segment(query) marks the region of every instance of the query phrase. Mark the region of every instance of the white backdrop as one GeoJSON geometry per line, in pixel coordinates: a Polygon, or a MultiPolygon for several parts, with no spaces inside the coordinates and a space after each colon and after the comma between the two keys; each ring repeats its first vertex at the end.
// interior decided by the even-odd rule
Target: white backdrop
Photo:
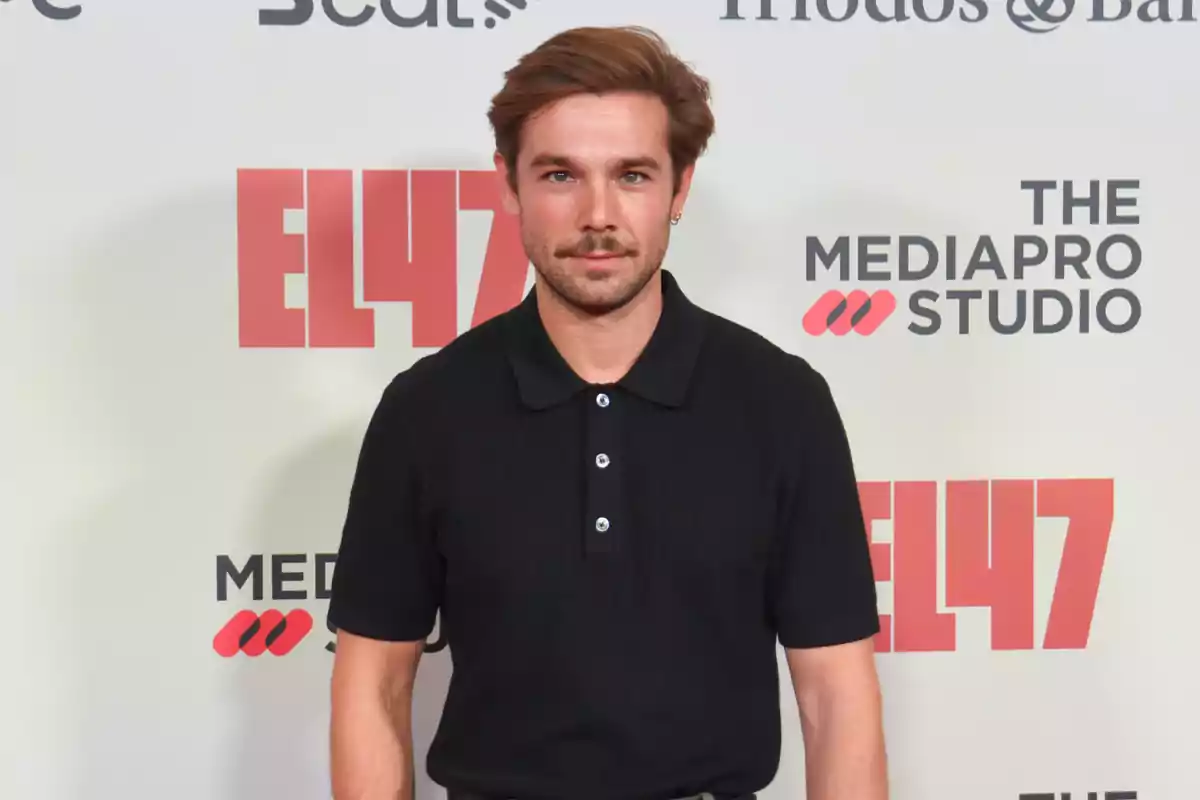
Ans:
{"type": "MultiPolygon", "coordinates": [[[[741,21],[727,19],[727,0],[538,0],[489,28],[482,1],[457,4],[475,27],[396,27],[379,11],[360,28],[332,24],[320,8],[304,26],[260,26],[254,1],[85,0],[74,19],[51,20],[46,2],[0,3],[0,293],[4,377],[0,408],[7,645],[0,668],[0,797],[163,799],[327,798],[328,642],[323,599],[360,437],[384,383],[428,348],[414,348],[409,303],[369,301],[363,291],[363,171],[491,169],[486,103],[517,56],[566,26],[639,22],[654,27],[713,81],[718,130],[667,260],[692,298],[803,355],[828,376],[847,422],[870,516],[888,638],[879,644],[896,800],[1017,800],[1021,793],[1129,791],[1146,800],[1200,798],[1196,615],[1199,356],[1193,303],[1200,289],[1195,232],[1200,203],[1200,23],[1092,20],[1096,7],[1047,3],[959,2],[965,21],[882,23],[874,0],[842,23],[848,0],[810,4],[807,22],[780,0],[770,21],[744,0],[741,21]],[[1061,333],[1033,333],[1034,291],[1057,290],[1077,305],[1085,288],[1092,308],[1103,292],[1125,290],[1107,307],[1112,323],[1124,323],[1135,295],[1141,317],[1123,334],[1073,320],[1061,333]],[[897,306],[871,335],[823,333],[828,309],[807,313],[828,290],[881,292],[861,326],[897,306]],[[954,236],[958,277],[900,281],[900,237],[927,237],[945,259],[954,236]],[[238,652],[237,612],[292,614],[275,654],[238,652]],[[307,319],[314,345],[328,332],[374,332],[374,346],[250,346],[249,334],[303,335],[307,319]],[[1064,223],[1060,192],[1045,191],[1040,226],[1026,181],[1073,181],[1076,196],[1095,190],[1096,225],[1083,205],[1064,223]],[[1006,323],[1025,294],[1029,316],[1022,331],[1002,336],[988,324],[988,293],[1006,323]],[[963,273],[980,236],[990,236],[1002,271],[963,273]],[[1047,237],[1048,257],[1016,279],[1014,258],[1038,253],[1028,235],[1047,237]],[[261,555],[262,597],[221,571],[255,566],[261,555]],[[1053,261],[1081,248],[1084,236],[1093,252],[1058,280],[1053,261]],[[846,280],[819,259],[846,235],[846,280]],[[239,170],[280,169],[275,196],[253,172],[239,197],[239,170]],[[980,290],[960,334],[956,290],[980,290]],[[1105,277],[1094,252],[1114,235],[1105,266],[1129,277],[1105,277]],[[936,334],[925,330],[932,307],[942,315],[936,334]]],[[[415,243],[457,267],[457,331],[470,325],[487,252],[503,273],[503,239],[489,252],[490,212],[454,209],[452,175],[442,196],[414,187],[415,243]]],[[[422,768],[448,680],[449,653],[425,659],[416,690],[419,797],[440,798],[422,768]]],[[[785,758],[768,800],[803,796],[803,754],[794,702],[785,702],[785,758]]],[[[390,9],[415,16],[418,0],[393,0],[390,9]]],[[[1178,0],[1161,6],[1175,19],[1194,12],[1178,0]]],[[[918,272],[928,255],[918,246],[906,250],[918,272]]],[[[343,14],[357,13],[365,3],[337,0],[343,14]]],[[[1043,299],[1046,325],[1062,310],[1043,299]]]]}

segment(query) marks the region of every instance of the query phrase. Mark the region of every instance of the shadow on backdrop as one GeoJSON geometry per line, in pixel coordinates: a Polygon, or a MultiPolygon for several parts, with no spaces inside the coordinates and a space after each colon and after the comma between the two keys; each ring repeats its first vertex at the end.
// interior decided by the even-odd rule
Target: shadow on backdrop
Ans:
{"type": "MultiPolygon", "coordinates": [[[[237,329],[236,176],[231,172],[221,184],[157,199],[81,250],[67,302],[73,313],[80,382],[92,386],[79,409],[115,443],[114,463],[126,467],[120,489],[73,521],[64,535],[73,547],[62,580],[73,614],[61,624],[78,660],[75,797],[328,798],[327,750],[329,654],[324,601],[314,600],[314,554],[336,552],[350,481],[369,412],[386,382],[415,358],[407,344],[381,341],[373,351],[239,350],[237,329]],[[222,657],[213,650],[213,636],[238,609],[305,608],[314,616],[314,631],[287,656],[222,657]],[[216,561],[227,553],[240,569],[252,555],[264,555],[263,602],[254,601],[249,583],[218,602],[216,561]],[[302,580],[285,586],[307,592],[305,601],[271,601],[272,554],[303,554],[302,580]],[[312,388],[326,373],[343,377],[360,413],[331,412],[312,388]]],[[[430,656],[423,665],[416,711],[418,749],[428,747],[450,672],[447,652],[430,656]]]]}
{"type": "MultiPolygon", "coordinates": [[[[275,664],[223,660],[213,652],[212,639],[226,612],[215,600],[214,563],[217,552],[256,549],[262,545],[241,533],[244,504],[273,439],[296,435],[285,409],[297,408],[294,374],[300,365],[291,358],[246,358],[237,352],[235,260],[232,255],[234,208],[230,184],[155,199],[152,205],[131,213],[80,254],[68,301],[78,325],[76,340],[83,379],[93,384],[85,409],[116,443],[115,468],[127,465],[121,489],[77,521],[68,535],[74,546],[63,590],[73,593],[74,616],[63,624],[78,651],[79,708],[77,797],[208,797],[226,794],[223,776],[248,698],[239,689],[239,676],[256,669],[297,669],[299,657],[275,664]]],[[[258,733],[281,752],[292,751],[283,763],[262,763],[263,772],[288,775],[309,762],[293,746],[297,728],[278,725],[258,733]]],[[[296,694],[295,707],[321,708],[311,688],[296,694]]]]}

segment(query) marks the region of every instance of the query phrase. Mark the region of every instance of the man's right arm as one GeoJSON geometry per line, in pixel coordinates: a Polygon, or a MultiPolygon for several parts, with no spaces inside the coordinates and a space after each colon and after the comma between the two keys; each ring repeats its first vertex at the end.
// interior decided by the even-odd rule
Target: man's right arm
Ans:
{"type": "Polygon", "coordinates": [[[328,623],[338,633],[331,685],[330,757],[333,800],[411,800],[415,792],[411,710],[414,682],[426,638],[432,632],[441,600],[444,568],[435,542],[434,523],[423,460],[427,416],[414,400],[413,372],[402,373],[386,388],[365,433],[349,497],[347,512],[332,579],[328,623]]]}
{"type": "Polygon", "coordinates": [[[370,639],[339,630],[331,684],[331,773],[334,800],[414,800],[414,765],[411,716],[413,689],[418,664],[424,649],[424,640],[413,642],[390,642],[370,639]]]}

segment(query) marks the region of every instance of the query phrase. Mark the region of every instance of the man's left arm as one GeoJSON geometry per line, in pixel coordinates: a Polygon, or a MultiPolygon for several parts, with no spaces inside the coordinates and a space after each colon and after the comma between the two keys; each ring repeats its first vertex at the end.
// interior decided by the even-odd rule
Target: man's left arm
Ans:
{"type": "Polygon", "coordinates": [[[789,458],[781,529],[772,568],[772,609],[780,642],[784,648],[799,710],[805,751],[807,800],[888,800],[888,785],[880,685],[876,669],[873,638],[880,628],[870,550],[847,435],[826,380],[801,360],[797,373],[796,424],[788,426],[789,458]]]}
{"type": "Polygon", "coordinates": [[[888,800],[888,785],[880,690],[874,663],[873,642],[867,639],[827,647],[786,649],[787,660],[799,710],[805,751],[806,775],[806,795],[809,800],[888,800]]]}

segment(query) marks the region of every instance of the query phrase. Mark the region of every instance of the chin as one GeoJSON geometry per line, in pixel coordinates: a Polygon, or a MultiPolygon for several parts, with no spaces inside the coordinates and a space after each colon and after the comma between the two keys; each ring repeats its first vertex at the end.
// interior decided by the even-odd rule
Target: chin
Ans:
{"type": "Polygon", "coordinates": [[[547,270],[534,265],[546,284],[567,304],[590,315],[599,315],[611,312],[626,305],[640,293],[655,273],[656,269],[648,269],[640,259],[625,258],[593,260],[571,258],[557,261],[547,270]]]}
{"type": "Polygon", "coordinates": [[[592,314],[602,314],[616,310],[628,304],[642,291],[652,274],[632,273],[621,271],[614,271],[604,275],[588,276],[570,286],[565,298],[574,305],[592,314]]]}

